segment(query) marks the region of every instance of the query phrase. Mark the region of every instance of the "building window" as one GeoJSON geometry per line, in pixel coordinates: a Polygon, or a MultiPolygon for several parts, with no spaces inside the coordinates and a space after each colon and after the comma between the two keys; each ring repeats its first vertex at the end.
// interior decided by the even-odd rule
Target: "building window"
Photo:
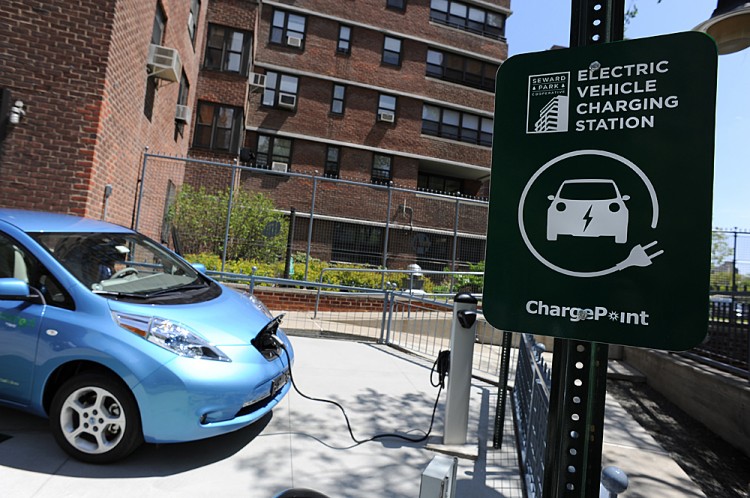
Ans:
{"type": "Polygon", "coordinates": [[[382,63],[390,65],[397,66],[401,66],[401,60],[402,40],[388,36],[384,36],[384,41],[382,59],[382,63]]]}
{"type": "Polygon", "coordinates": [[[337,53],[347,54],[351,54],[351,42],[352,28],[349,26],[343,24],[339,26],[339,31],[337,49],[337,53]]]}
{"type": "Polygon", "coordinates": [[[237,151],[243,126],[243,112],[241,108],[227,106],[206,102],[199,102],[195,129],[193,147],[202,148],[233,153],[237,151]]]}
{"type": "Polygon", "coordinates": [[[419,190],[449,194],[456,194],[463,191],[463,181],[460,179],[420,172],[418,175],[418,182],[417,186],[419,190]]]}
{"type": "Polygon", "coordinates": [[[331,106],[331,113],[340,115],[344,114],[345,102],[345,93],[346,87],[343,85],[333,84],[333,90],[331,106]]]}
{"type": "Polygon", "coordinates": [[[324,176],[331,178],[339,178],[340,168],[340,148],[335,146],[327,146],[326,160],[324,170],[324,176]]]}
{"type": "Polygon", "coordinates": [[[259,134],[258,139],[256,153],[256,167],[260,168],[271,169],[274,162],[279,163],[286,164],[288,169],[291,162],[291,158],[292,140],[275,136],[259,134]]]}
{"type": "Polygon", "coordinates": [[[431,0],[430,20],[436,22],[491,38],[500,40],[504,38],[505,20],[506,15],[456,1],[450,0],[431,0]]]}
{"type": "Polygon", "coordinates": [[[279,9],[275,9],[273,13],[273,17],[270,35],[270,43],[279,44],[297,48],[303,49],[306,29],[306,17],[279,9]]]}
{"type": "Polygon", "coordinates": [[[195,45],[195,41],[198,22],[201,4],[200,0],[190,0],[190,10],[188,20],[188,31],[190,39],[193,45],[195,45]]]}
{"type": "Polygon", "coordinates": [[[386,0],[386,8],[402,11],[404,11],[406,7],[406,0],[386,0]]]}
{"type": "Polygon", "coordinates": [[[387,184],[392,180],[392,157],[378,154],[374,154],[373,159],[372,171],[371,178],[373,183],[387,184]]]}
{"type": "Polygon", "coordinates": [[[382,265],[382,260],[384,233],[384,228],[357,224],[336,222],[334,225],[332,245],[332,260],[336,261],[375,265],[382,265]]]}
{"type": "MultiPolygon", "coordinates": [[[[182,106],[187,106],[188,102],[189,90],[189,83],[186,75],[183,70],[181,77],[178,92],[177,105],[182,106]]],[[[183,137],[186,121],[181,119],[176,119],[175,124],[175,141],[178,135],[183,137]]]]}
{"type": "Polygon", "coordinates": [[[298,91],[299,81],[297,77],[276,72],[266,71],[266,86],[263,94],[262,105],[267,106],[291,109],[296,109],[296,103],[298,91]]]}
{"type": "Polygon", "coordinates": [[[246,76],[248,72],[252,37],[249,32],[236,30],[232,28],[216,25],[209,25],[206,46],[206,53],[204,61],[204,68],[209,69],[236,73],[246,76]]]}
{"type": "Polygon", "coordinates": [[[490,147],[492,144],[493,122],[491,118],[482,117],[472,114],[425,104],[423,108],[422,123],[422,133],[428,135],[490,147]]]}
{"type": "Polygon", "coordinates": [[[392,95],[384,94],[380,94],[379,99],[377,113],[377,121],[388,122],[392,123],[395,122],[397,102],[397,97],[392,95]]]}
{"type": "Polygon", "coordinates": [[[157,45],[162,45],[163,39],[164,34],[167,20],[166,15],[161,5],[161,2],[157,2],[155,15],[152,30],[152,36],[151,43],[157,45]]]}
{"type": "Polygon", "coordinates": [[[499,66],[495,64],[489,63],[447,52],[429,49],[427,55],[426,74],[429,76],[484,90],[494,91],[495,85],[495,76],[499,66]]]}

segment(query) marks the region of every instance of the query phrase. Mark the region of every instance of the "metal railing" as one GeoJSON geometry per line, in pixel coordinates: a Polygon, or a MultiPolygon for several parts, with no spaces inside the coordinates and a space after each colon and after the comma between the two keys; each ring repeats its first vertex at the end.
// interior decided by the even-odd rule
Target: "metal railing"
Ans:
{"type": "Polygon", "coordinates": [[[543,345],[535,342],[531,334],[522,334],[519,348],[515,382],[513,393],[516,426],[521,458],[521,468],[529,498],[541,497],[544,475],[544,463],[546,447],[546,438],[551,382],[551,371],[541,355],[545,350],[543,345]]]}

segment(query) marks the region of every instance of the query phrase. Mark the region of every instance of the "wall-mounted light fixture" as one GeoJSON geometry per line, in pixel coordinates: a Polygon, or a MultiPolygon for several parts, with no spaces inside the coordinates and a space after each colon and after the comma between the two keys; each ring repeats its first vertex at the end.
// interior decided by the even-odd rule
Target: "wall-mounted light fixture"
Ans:
{"type": "Polygon", "coordinates": [[[21,119],[26,113],[24,109],[24,104],[21,100],[16,100],[14,106],[10,108],[9,115],[9,123],[13,125],[18,125],[21,119]]]}

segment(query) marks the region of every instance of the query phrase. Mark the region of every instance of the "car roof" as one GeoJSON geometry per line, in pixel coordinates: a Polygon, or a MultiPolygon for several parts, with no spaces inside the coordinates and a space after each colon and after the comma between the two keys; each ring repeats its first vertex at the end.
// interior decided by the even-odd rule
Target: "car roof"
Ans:
{"type": "Polygon", "coordinates": [[[32,211],[0,208],[0,221],[10,224],[25,232],[105,232],[116,233],[131,232],[133,231],[121,226],[101,221],[71,215],[37,211],[32,211]]]}

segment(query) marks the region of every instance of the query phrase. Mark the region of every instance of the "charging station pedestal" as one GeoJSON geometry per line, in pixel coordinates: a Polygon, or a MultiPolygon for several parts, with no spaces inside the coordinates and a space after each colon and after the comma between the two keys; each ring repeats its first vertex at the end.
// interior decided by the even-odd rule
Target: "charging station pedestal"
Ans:
{"type": "Polygon", "coordinates": [[[450,367],[448,375],[444,445],[465,445],[467,441],[470,387],[471,383],[474,344],[475,340],[477,299],[467,293],[460,293],[454,297],[454,312],[451,333],[450,367]]]}

